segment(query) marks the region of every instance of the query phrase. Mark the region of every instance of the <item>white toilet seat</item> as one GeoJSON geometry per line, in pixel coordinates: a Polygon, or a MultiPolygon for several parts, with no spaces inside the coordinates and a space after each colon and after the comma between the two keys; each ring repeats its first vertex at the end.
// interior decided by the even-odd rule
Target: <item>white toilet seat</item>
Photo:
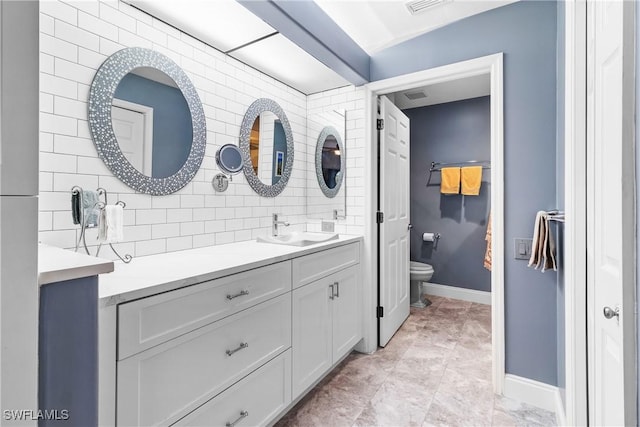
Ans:
{"type": "Polygon", "coordinates": [[[410,274],[411,272],[420,273],[433,273],[434,271],[433,267],[429,264],[419,262],[415,261],[410,261],[410,274]]]}

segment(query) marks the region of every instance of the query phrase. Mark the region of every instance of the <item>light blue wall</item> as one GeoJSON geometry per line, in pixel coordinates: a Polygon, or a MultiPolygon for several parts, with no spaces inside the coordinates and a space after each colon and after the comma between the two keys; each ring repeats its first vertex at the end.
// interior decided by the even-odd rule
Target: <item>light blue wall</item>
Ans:
{"type": "Polygon", "coordinates": [[[39,427],[56,425],[97,426],[98,419],[98,275],[84,278],[48,284],[40,287],[39,324],[39,366],[38,399],[39,410],[68,410],[69,421],[39,420],[39,427]]]}
{"type": "Polygon", "coordinates": [[[557,6],[555,2],[537,1],[522,1],[492,10],[460,21],[415,38],[373,55],[371,59],[371,77],[374,81],[499,52],[504,52],[505,222],[505,296],[506,372],[512,374],[554,385],[558,384],[557,313],[557,275],[552,272],[541,273],[526,266],[526,262],[513,260],[513,239],[517,237],[531,237],[535,215],[538,210],[556,208],[556,24],[557,6]]]}
{"type": "Polygon", "coordinates": [[[433,283],[491,292],[491,273],[483,267],[486,244],[485,238],[490,204],[490,170],[484,170],[480,194],[476,196],[444,195],[440,193],[440,173],[433,173],[430,184],[426,186],[430,162],[455,162],[477,159],[490,160],[490,96],[412,109],[402,111],[410,118],[410,171],[410,216],[413,227],[410,239],[411,260],[428,263],[434,267],[433,283]],[[424,242],[421,235],[425,232],[439,232],[442,237],[435,248],[433,242],[424,242]]]}
{"type": "Polygon", "coordinates": [[[193,139],[192,120],[188,105],[179,89],[172,87],[129,73],[120,82],[115,92],[115,97],[124,100],[152,107],[154,108],[152,177],[157,178],[163,178],[175,174],[185,162],[189,154],[193,139]]]}

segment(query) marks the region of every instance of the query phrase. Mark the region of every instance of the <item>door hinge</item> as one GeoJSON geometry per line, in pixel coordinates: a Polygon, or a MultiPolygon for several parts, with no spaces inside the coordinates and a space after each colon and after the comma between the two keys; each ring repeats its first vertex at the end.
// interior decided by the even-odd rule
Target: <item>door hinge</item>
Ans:
{"type": "Polygon", "coordinates": [[[378,306],[376,309],[376,312],[377,318],[381,318],[384,317],[384,308],[382,306],[378,306]]]}
{"type": "Polygon", "coordinates": [[[377,119],[377,130],[383,130],[384,128],[384,119],[377,119]]]}
{"type": "Polygon", "coordinates": [[[380,224],[384,222],[384,216],[383,212],[379,211],[377,211],[376,214],[376,223],[380,224]]]}

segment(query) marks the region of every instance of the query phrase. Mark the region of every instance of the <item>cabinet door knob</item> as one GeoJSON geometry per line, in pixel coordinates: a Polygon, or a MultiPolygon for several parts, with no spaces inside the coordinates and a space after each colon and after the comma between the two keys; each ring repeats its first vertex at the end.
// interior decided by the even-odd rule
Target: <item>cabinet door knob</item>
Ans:
{"type": "Polygon", "coordinates": [[[226,350],[226,354],[229,356],[231,356],[235,353],[243,349],[248,347],[248,343],[244,342],[242,342],[236,349],[230,350],[226,350]]]}
{"type": "Polygon", "coordinates": [[[224,425],[227,427],[234,427],[236,424],[249,415],[248,412],[249,411],[241,411],[240,414],[239,418],[232,422],[228,422],[224,425]]]}

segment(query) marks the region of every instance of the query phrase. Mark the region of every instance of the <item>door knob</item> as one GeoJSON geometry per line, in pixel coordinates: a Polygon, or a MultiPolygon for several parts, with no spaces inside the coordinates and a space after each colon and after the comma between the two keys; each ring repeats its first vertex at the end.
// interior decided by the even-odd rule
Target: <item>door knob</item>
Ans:
{"type": "Polygon", "coordinates": [[[616,306],[615,310],[607,306],[603,308],[603,313],[605,318],[608,319],[615,317],[619,320],[619,316],[620,308],[616,306]]]}

